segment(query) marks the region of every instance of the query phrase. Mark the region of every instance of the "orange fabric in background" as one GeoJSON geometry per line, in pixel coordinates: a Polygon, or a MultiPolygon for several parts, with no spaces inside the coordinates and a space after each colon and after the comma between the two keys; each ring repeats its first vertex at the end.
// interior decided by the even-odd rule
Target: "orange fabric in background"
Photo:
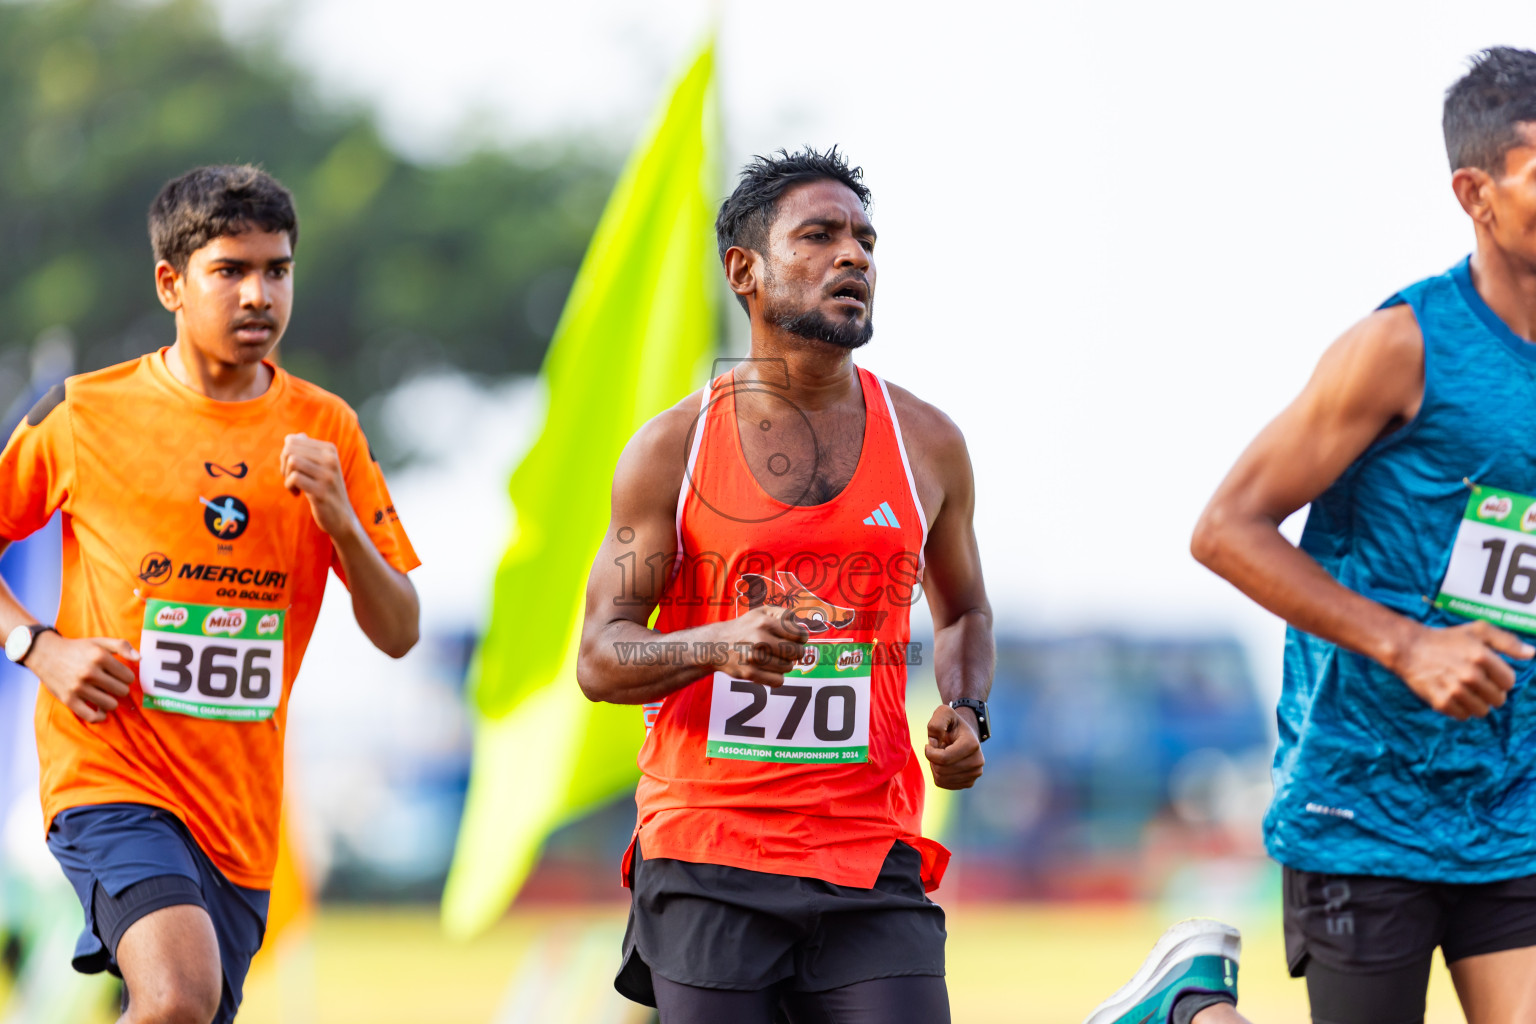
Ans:
{"type": "Polygon", "coordinates": [[[271,388],[257,399],[233,403],[210,400],[171,376],[161,352],[68,380],[63,401],[34,424],[23,420],[0,455],[0,537],[17,541],[42,527],[55,511],[62,512],[63,568],[58,628],[65,637],[121,637],[138,647],[148,599],[287,612],[281,701],[270,720],[248,722],[208,720],[144,707],[140,684],[99,726],[85,723],[42,688],[35,715],[45,820],[72,806],[137,801],[176,813],[211,859],[236,885],[269,888],[278,856],[286,714],[292,686],[314,627],[334,553],[331,540],[315,523],[307,499],[283,488],[278,461],[286,434],[301,432],[337,445],[351,501],[364,527],[386,560],[402,572],[419,564],[353,411],[342,400],[275,367],[271,388]],[[242,502],[248,517],[234,536],[216,536],[205,500],[242,502]]]}
{"type": "Polygon", "coordinates": [[[252,961],[252,971],[261,970],[266,963],[276,957],[283,936],[296,932],[302,937],[304,927],[312,916],[314,897],[311,878],[302,854],[303,836],[297,829],[298,813],[286,802],[281,818],[277,859],[271,886],[267,920],[262,947],[252,961]]]}

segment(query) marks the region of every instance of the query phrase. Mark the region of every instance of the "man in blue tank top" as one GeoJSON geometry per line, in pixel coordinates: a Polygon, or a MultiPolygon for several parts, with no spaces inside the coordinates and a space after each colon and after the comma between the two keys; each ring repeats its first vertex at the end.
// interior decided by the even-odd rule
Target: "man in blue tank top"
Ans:
{"type": "Polygon", "coordinates": [[[1302,394],[1255,439],[1216,491],[1194,532],[1194,556],[1288,623],[1273,802],[1264,823],[1267,848],[1283,866],[1286,949],[1292,974],[1306,977],[1314,1021],[1332,1024],[1408,1024],[1422,1020],[1432,952],[1441,947],[1469,1020],[1477,1024],[1536,1022],[1536,664],[1536,378],[1536,53],[1499,47],[1480,53],[1445,98],[1444,127],[1455,195],[1473,223],[1476,251],[1449,271],[1406,288],[1348,331],[1326,352],[1302,394]],[[1299,549],[1282,537],[1277,524],[1309,502],[1312,506],[1299,549]]]}

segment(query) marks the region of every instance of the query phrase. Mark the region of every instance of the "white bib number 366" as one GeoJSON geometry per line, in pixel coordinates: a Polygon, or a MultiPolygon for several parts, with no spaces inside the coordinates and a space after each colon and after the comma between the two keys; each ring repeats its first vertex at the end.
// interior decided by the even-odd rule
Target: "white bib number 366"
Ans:
{"type": "Polygon", "coordinates": [[[283,686],[285,609],[224,607],[152,600],[147,603],[141,642],[140,680],[145,708],[207,719],[239,721],[261,721],[270,718],[281,701],[283,686]]]}

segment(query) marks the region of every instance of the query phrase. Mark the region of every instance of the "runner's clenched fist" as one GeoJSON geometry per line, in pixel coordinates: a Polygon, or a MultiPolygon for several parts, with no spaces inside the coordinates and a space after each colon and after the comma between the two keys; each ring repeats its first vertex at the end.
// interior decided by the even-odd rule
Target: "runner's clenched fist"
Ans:
{"type": "Polygon", "coordinates": [[[286,435],[280,458],[280,467],[285,487],[295,495],[303,494],[308,500],[316,523],[324,532],[334,538],[358,532],[361,527],[349,498],[337,448],[330,442],[314,439],[303,433],[286,435]]]}
{"type": "Polygon", "coordinates": [[[971,788],[982,775],[985,761],[972,712],[963,713],[948,705],[939,705],[927,726],[928,740],[924,753],[930,763],[935,784],[941,788],[952,790],[971,788]]]}
{"type": "Polygon", "coordinates": [[[717,624],[714,628],[724,641],[727,659],[719,669],[734,678],[755,682],[771,687],[783,684],[785,674],[806,654],[807,629],[794,620],[792,609],[765,605],[748,611],[734,619],[717,624]]]}

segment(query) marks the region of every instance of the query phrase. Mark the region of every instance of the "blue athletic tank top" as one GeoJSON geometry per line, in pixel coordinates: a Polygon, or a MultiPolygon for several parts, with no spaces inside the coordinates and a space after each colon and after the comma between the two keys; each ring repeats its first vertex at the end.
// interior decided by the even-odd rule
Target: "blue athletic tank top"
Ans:
{"type": "MultiPolygon", "coordinates": [[[[1266,845],[1274,859],[1296,869],[1470,884],[1536,874],[1536,694],[1530,692],[1536,665],[1516,662],[1517,683],[1505,706],[1483,719],[1457,722],[1434,711],[1392,674],[1372,660],[1291,628],[1286,641],[1283,690],[1278,710],[1279,745],[1273,769],[1275,796],[1265,820],[1266,845]]],[[[1392,297],[1382,308],[1408,303],[1424,336],[1425,380],[1421,410],[1411,422],[1371,446],[1312,505],[1300,546],[1346,587],[1433,627],[1470,621],[1433,607],[1469,494],[1466,481],[1529,495],[1536,494],[1536,346],[1517,337],[1476,294],[1466,259],[1443,275],[1423,280],[1392,297]]]]}

